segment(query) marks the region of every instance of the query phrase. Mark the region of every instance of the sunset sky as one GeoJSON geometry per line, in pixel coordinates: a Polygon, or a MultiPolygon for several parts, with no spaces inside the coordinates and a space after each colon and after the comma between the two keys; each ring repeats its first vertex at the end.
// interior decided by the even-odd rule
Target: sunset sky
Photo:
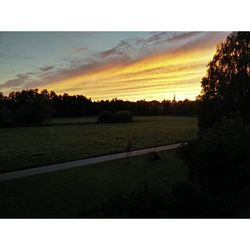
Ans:
{"type": "Polygon", "coordinates": [[[155,100],[172,99],[175,94],[177,100],[187,99],[194,99],[200,93],[200,80],[206,73],[206,65],[212,57],[215,51],[217,43],[223,41],[229,33],[222,32],[0,32],[0,92],[7,94],[12,91],[33,88],[53,90],[57,93],[82,94],[93,100],[110,99],[115,98],[127,100],[155,100]]]}

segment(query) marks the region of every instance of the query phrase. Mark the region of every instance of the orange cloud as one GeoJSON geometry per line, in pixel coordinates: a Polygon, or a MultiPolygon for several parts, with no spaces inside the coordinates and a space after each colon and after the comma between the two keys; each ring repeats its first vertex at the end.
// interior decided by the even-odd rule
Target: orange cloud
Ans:
{"type": "Polygon", "coordinates": [[[110,64],[82,74],[62,80],[49,82],[48,84],[41,87],[55,90],[60,93],[65,92],[76,94],[82,93],[87,96],[95,100],[116,98],[134,100],[143,99],[150,100],[154,99],[159,100],[172,98],[175,93],[177,99],[186,99],[184,98],[194,99],[200,93],[200,79],[205,75],[206,69],[206,65],[211,58],[215,50],[214,46],[211,48],[203,48],[202,50],[190,49],[186,51],[174,51],[166,53],[158,54],[128,63],[124,64],[110,64]]]}
{"type": "MultiPolygon", "coordinates": [[[[70,60],[70,65],[63,68],[59,66],[47,65],[39,68],[40,72],[25,73],[3,83],[1,87],[8,90],[15,88],[35,88],[53,90],[60,94],[66,92],[70,94],[82,94],[94,100],[109,99],[117,98],[127,100],[136,100],[140,99],[155,100],[172,99],[175,94],[177,99],[194,99],[200,92],[200,80],[206,73],[206,65],[212,57],[215,51],[216,43],[222,40],[226,37],[227,33],[207,32],[201,32],[173,33],[159,32],[146,37],[138,39],[121,41],[114,47],[104,51],[100,51],[83,58],[79,57],[70,60]]],[[[88,50],[84,47],[79,47],[72,50],[72,54],[79,54],[88,50]]]]}

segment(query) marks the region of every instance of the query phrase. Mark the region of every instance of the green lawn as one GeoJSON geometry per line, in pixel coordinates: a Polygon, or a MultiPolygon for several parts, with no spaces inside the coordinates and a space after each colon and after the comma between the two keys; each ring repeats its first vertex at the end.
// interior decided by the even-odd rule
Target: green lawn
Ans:
{"type": "Polygon", "coordinates": [[[135,149],[184,141],[195,137],[197,130],[197,122],[195,117],[156,117],[135,117],[133,123],[113,124],[95,124],[96,118],[82,118],[56,119],[50,122],[49,126],[35,127],[0,128],[0,172],[4,172],[13,170],[33,167],[60,162],[84,158],[91,156],[110,153],[125,150],[129,138],[132,138],[133,148],[135,149]]]}
{"type": "Polygon", "coordinates": [[[17,217],[76,217],[84,210],[90,210],[98,207],[115,193],[119,191],[124,192],[133,190],[146,183],[149,185],[163,185],[166,187],[178,181],[186,180],[188,173],[188,169],[183,164],[180,159],[175,157],[175,151],[161,152],[161,159],[157,161],[148,161],[147,155],[133,158],[129,165],[127,159],[119,160],[72,169],[14,180],[0,183],[0,217],[10,218],[17,217]]]}

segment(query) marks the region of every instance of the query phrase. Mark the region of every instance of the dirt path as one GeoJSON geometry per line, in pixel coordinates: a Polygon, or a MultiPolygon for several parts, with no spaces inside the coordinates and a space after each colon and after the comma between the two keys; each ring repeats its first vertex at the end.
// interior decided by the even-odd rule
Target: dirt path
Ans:
{"type": "MultiPolygon", "coordinates": [[[[118,153],[101,156],[89,158],[73,161],[56,164],[48,165],[45,166],[16,171],[4,173],[0,174],[0,181],[5,181],[14,179],[42,174],[67,169],[78,167],[85,166],[93,164],[98,163],[115,160],[125,158],[128,156],[127,152],[122,152],[124,153],[118,153]]],[[[172,144],[163,146],[147,148],[148,149],[143,149],[131,151],[131,157],[143,155],[154,151],[159,151],[157,152],[177,149],[180,145],[181,147],[182,143],[175,143],[177,144],[172,144]]]]}

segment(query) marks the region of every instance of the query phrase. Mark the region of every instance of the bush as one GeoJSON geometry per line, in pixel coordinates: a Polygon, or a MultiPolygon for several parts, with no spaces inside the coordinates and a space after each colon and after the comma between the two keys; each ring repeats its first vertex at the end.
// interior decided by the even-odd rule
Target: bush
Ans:
{"type": "Polygon", "coordinates": [[[35,99],[26,103],[20,108],[17,111],[15,116],[17,124],[44,124],[51,116],[51,108],[47,99],[41,98],[37,99],[35,99]]]}
{"type": "Polygon", "coordinates": [[[5,107],[2,107],[0,110],[0,126],[11,126],[13,124],[13,120],[12,111],[9,109],[5,107]]]}
{"type": "Polygon", "coordinates": [[[190,174],[190,181],[201,193],[201,197],[206,201],[207,207],[204,216],[209,217],[240,217],[249,216],[250,200],[250,167],[250,127],[245,124],[242,120],[236,119],[226,119],[206,131],[200,134],[198,139],[192,141],[185,145],[180,149],[180,153],[185,163],[189,166],[190,174]]]}
{"type": "Polygon", "coordinates": [[[114,116],[113,112],[109,111],[103,111],[105,112],[101,112],[98,117],[98,122],[105,123],[111,123],[115,122],[114,116]]]}
{"type": "Polygon", "coordinates": [[[249,168],[250,162],[250,127],[246,126],[241,120],[225,120],[203,133],[200,134],[199,138],[189,143],[181,149],[181,154],[186,164],[189,166],[190,170],[191,178],[199,180],[203,183],[212,184],[216,183],[221,186],[221,182],[226,182],[231,185],[241,184],[245,183],[250,176],[249,168]]]}
{"type": "Polygon", "coordinates": [[[123,110],[125,111],[120,111],[116,112],[115,117],[116,121],[119,122],[132,122],[133,118],[132,112],[128,111],[123,110]]]}

